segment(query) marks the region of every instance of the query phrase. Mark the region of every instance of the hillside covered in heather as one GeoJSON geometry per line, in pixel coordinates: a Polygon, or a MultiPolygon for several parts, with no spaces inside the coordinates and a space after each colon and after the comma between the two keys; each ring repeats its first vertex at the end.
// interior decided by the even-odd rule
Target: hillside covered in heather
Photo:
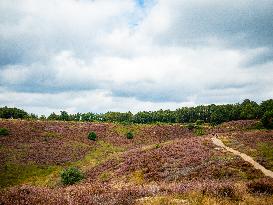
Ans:
{"type": "Polygon", "coordinates": [[[0,127],[8,130],[8,134],[0,136],[0,151],[0,185],[1,189],[0,200],[1,204],[215,204],[267,204],[273,202],[273,179],[265,175],[243,159],[216,146],[212,143],[211,138],[215,136],[220,139],[227,145],[242,152],[246,153],[267,169],[273,171],[273,131],[257,128],[261,124],[256,120],[250,120],[232,121],[215,126],[205,123],[199,124],[129,124],[51,121],[2,119],[0,123],[0,127]],[[81,172],[84,177],[80,180],[70,185],[63,184],[61,173],[71,167],[75,168],[81,172]],[[96,140],[89,140],[88,135],[91,131],[96,134],[96,140]]]}

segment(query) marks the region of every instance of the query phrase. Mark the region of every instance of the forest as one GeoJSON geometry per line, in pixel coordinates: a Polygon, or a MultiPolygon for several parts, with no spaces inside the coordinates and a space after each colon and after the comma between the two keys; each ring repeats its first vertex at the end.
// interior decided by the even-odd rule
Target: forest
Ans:
{"type": "Polygon", "coordinates": [[[175,110],[142,111],[135,114],[128,112],[117,112],[95,113],[91,112],[71,114],[66,111],[60,111],[60,114],[52,113],[47,117],[44,115],[39,116],[32,113],[28,113],[22,109],[5,107],[0,108],[0,118],[9,119],[11,118],[16,119],[31,119],[50,120],[71,121],[94,122],[107,122],[130,123],[150,124],[153,123],[196,123],[194,122],[203,123],[219,124],[221,123],[236,120],[246,120],[268,118],[268,117],[272,118],[273,114],[273,99],[265,100],[259,104],[246,98],[242,103],[218,105],[213,104],[207,105],[201,105],[194,107],[182,107],[175,110]]]}

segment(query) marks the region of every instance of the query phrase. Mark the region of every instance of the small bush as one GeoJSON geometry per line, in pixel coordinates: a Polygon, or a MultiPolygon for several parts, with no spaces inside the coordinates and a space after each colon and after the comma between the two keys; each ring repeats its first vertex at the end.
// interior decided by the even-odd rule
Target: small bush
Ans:
{"type": "Polygon", "coordinates": [[[201,125],[204,124],[204,120],[198,120],[194,123],[197,125],[201,125]]]}
{"type": "Polygon", "coordinates": [[[74,167],[71,167],[65,170],[61,173],[61,179],[62,183],[66,185],[70,185],[74,184],[79,181],[83,179],[84,177],[82,172],[78,169],[74,167]]]}
{"type": "Polygon", "coordinates": [[[189,130],[193,130],[195,127],[196,126],[192,123],[189,123],[187,126],[187,127],[189,130]]]}
{"type": "Polygon", "coordinates": [[[95,132],[90,132],[88,135],[88,139],[95,141],[97,137],[95,132]]]}
{"type": "Polygon", "coordinates": [[[156,144],[155,148],[157,149],[160,148],[160,144],[156,144]]]}
{"type": "Polygon", "coordinates": [[[132,132],[130,131],[126,134],[128,140],[129,139],[133,139],[134,136],[132,132]]]}
{"type": "Polygon", "coordinates": [[[267,113],[266,111],[261,120],[261,121],[264,127],[268,129],[273,129],[273,111],[268,111],[267,113]]]}
{"type": "Polygon", "coordinates": [[[256,194],[263,194],[272,195],[273,193],[273,183],[268,179],[261,179],[259,180],[253,181],[248,184],[247,186],[250,192],[256,194]]]}
{"type": "Polygon", "coordinates": [[[7,128],[0,128],[0,136],[6,136],[10,133],[9,132],[7,128]]]}
{"type": "Polygon", "coordinates": [[[250,127],[250,129],[259,129],[257,130],[265,129],[265,127],[264,127],[262,122],[260,121],[257,122],[257,123],[250,127]]]}

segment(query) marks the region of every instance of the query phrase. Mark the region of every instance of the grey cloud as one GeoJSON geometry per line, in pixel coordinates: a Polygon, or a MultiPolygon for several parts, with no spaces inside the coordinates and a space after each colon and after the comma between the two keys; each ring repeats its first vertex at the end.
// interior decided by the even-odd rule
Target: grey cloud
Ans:
{"type": "Polygon", "coordinates": [[[254,67],[258,65],[265,64],[273,61],[273,48],[271,49],[269,49],[265,51],[263,51],[257,54],[251,58],[247,59],[245,63],[244,61],[242,65],[246,67],[254,67]]]}
{"type": "MultiPolygon", "coordinates": [[[[194,0],[192,1],[175,1],[176,3],[170,6],[169,12],[172,12],[171,20],[172,22],[170,28],[166,31],[155,35],[155,39],[163,44],[176,46],[178,45],[194,47],[199,46],[210,46],[217,39],[223,47],[239,49],[267,47],[273,53],[273,11],[273,1],[269,0],[253,1],[255,0],[239,1],[230,0],[218,1],[212,0],[206,1],[194,0]]],[[[260,63],[264,63],[263,59],[267,61],[272,61],[273,59],[268,57],[268,53],[263,53],[246,63],[247,66],[255,62],[260,63]]]]}

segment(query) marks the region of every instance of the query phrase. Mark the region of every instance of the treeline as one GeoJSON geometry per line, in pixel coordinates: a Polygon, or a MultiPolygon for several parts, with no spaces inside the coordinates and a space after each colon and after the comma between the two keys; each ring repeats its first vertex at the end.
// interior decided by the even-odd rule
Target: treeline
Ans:
{"type": "Polygon", "coordinates": [[[29,114],[23,110],[15,108],[10,108],[6,107],[0,108],[0,118],[12,118],[29,119],[52,120],[72,121],[93,122],[110,122],[133,123],[142,123],[144,124],[160,122],[167,123],[192,123],[198,121],[215,124],[220,124],[220,123],[234,120],[261,119],[266,112],[273,112],[273,99],[266,100],[259,104],[246,98],[242,103],[221,105],[217,105],[213,104],[204,106],[204,105],[193,107],[183,107],[174,111],[168,110],[148,111],[144,111],[133,114],[130,112],[120,113],[122,112],[109,112],[101,114],[89,112],[85,113],[70,114],[65,111],[61,111],[60,114],[52,113],[47,117],[43,115],[39,117],[34,114],[29,114]]]}

